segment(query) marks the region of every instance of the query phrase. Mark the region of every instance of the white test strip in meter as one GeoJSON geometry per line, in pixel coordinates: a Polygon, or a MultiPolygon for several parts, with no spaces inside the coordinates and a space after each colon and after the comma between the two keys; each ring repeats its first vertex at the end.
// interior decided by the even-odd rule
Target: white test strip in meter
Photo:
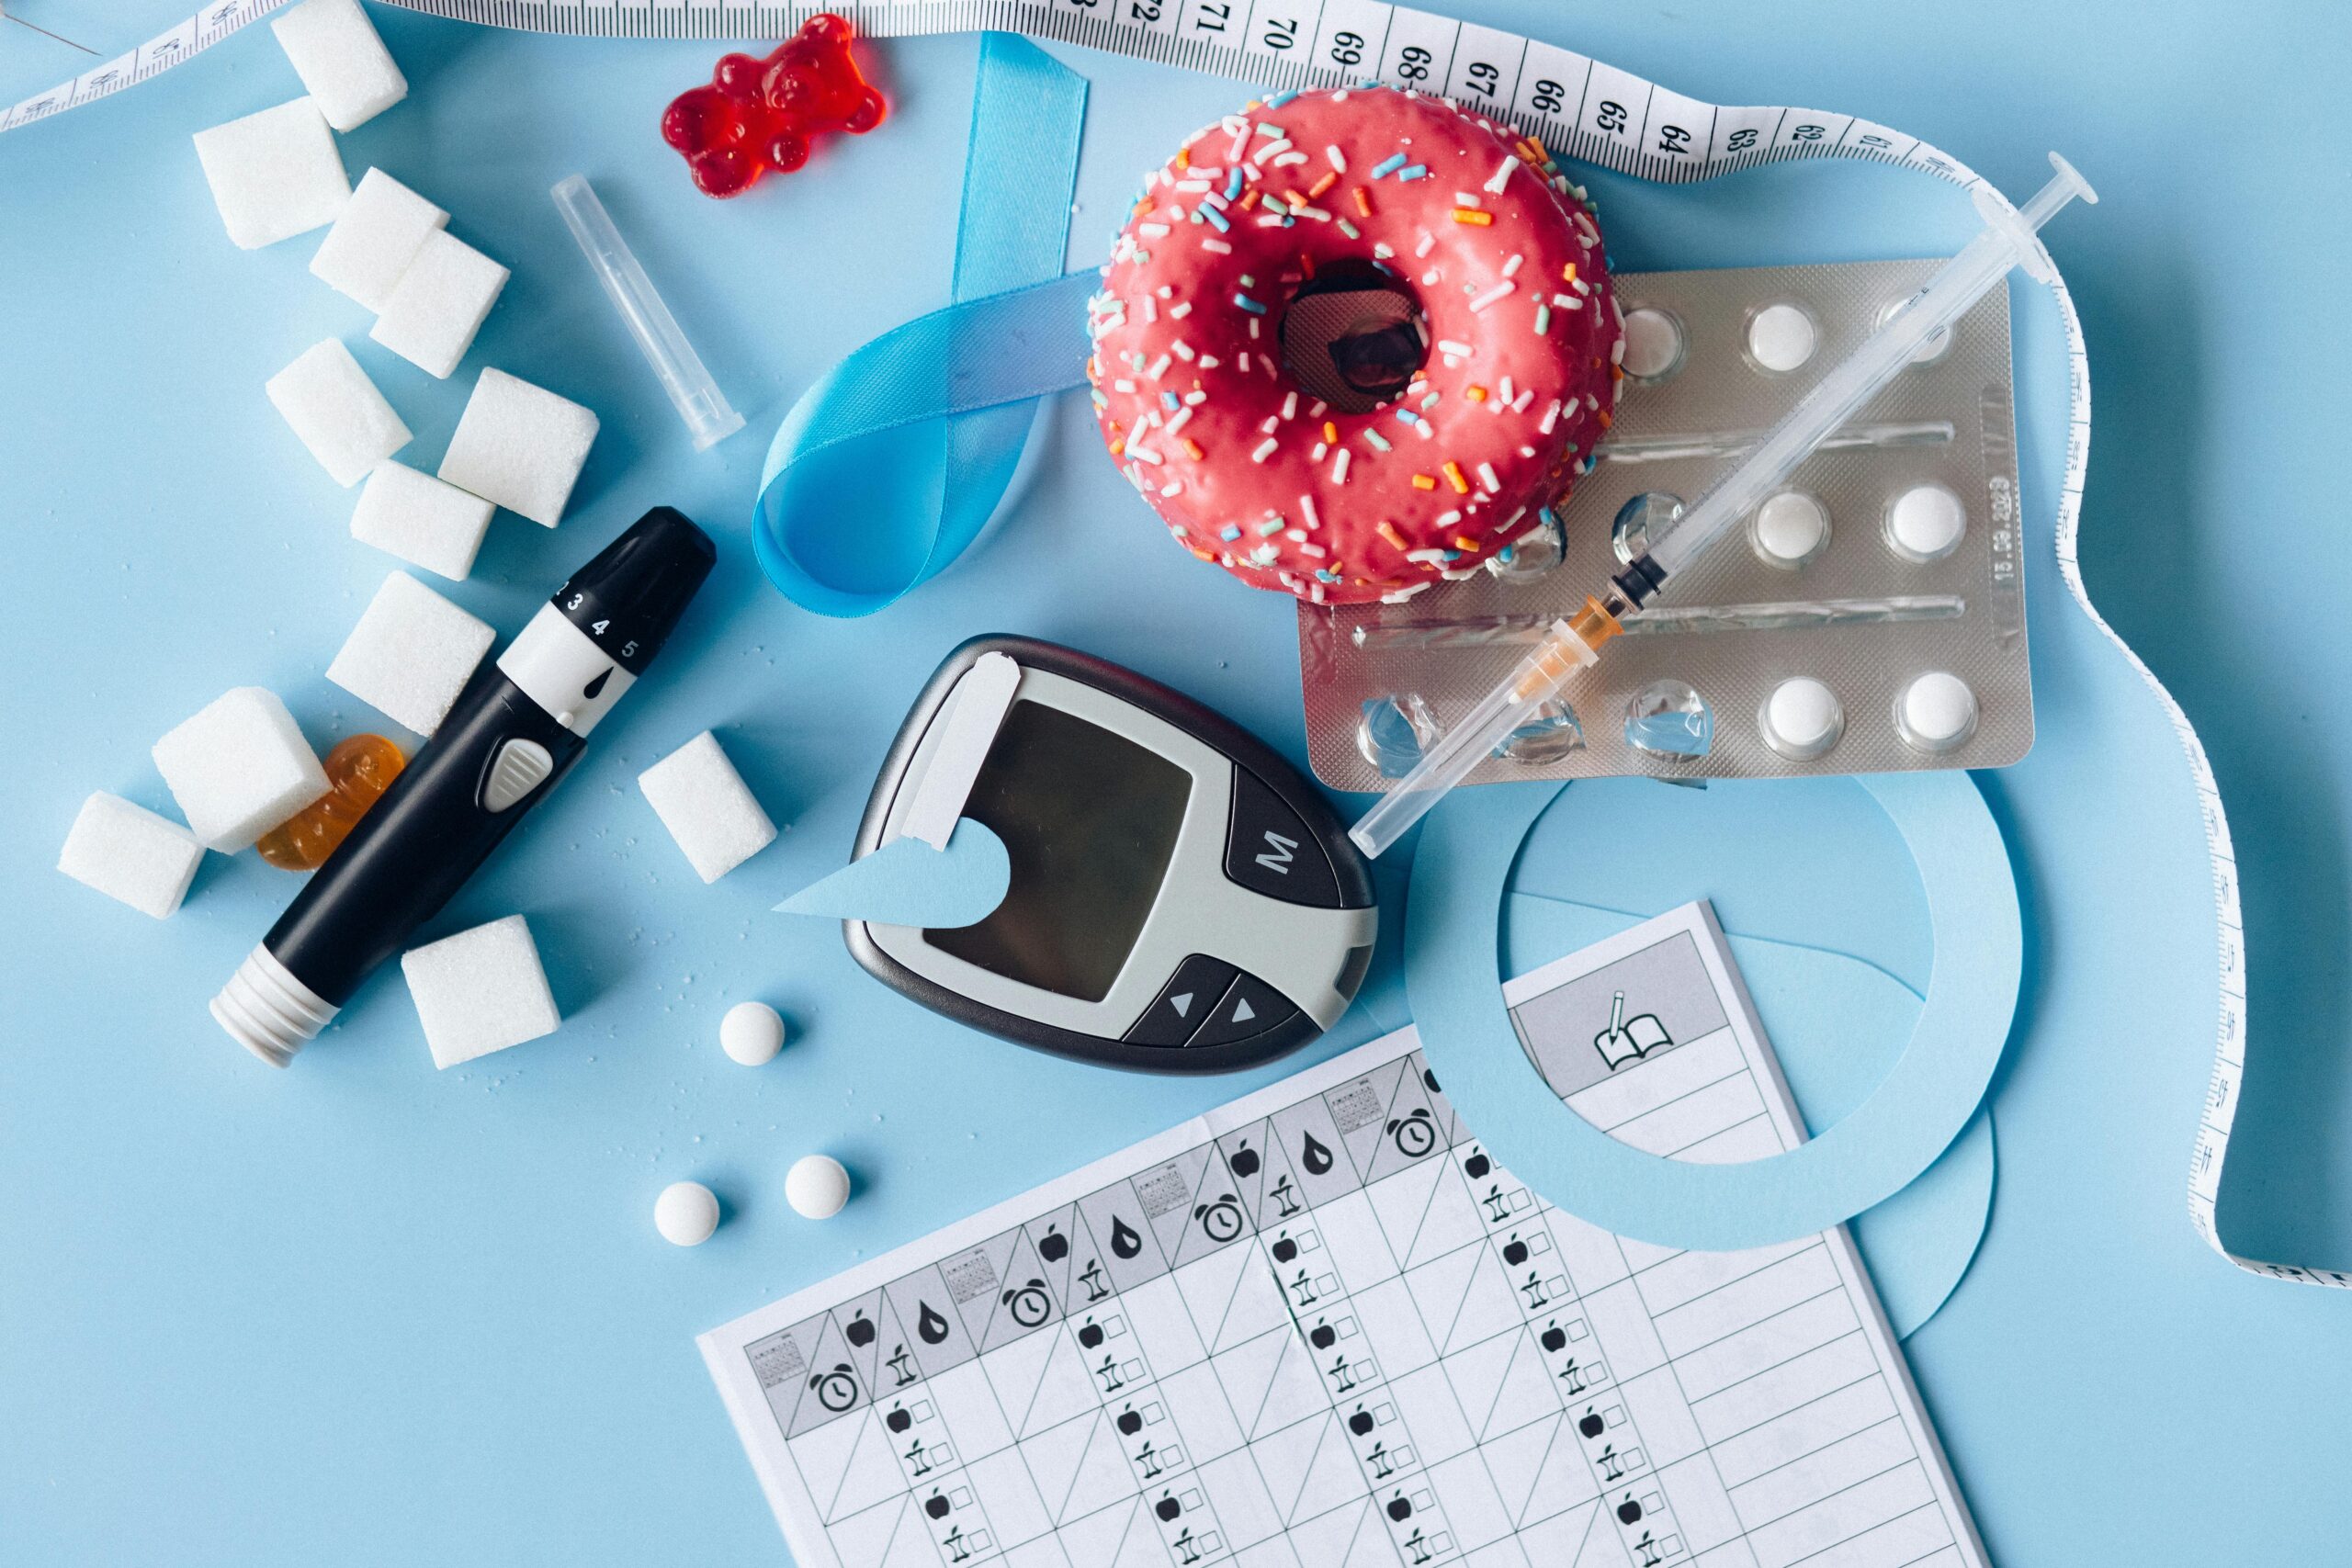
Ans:
{"type": "Polygon", "coordinates": [[[918,839],[944,852],[1022,681],[1019,665],[1006,654],[983,654],[956,687],[936,743],[900,826],[901,836],[918,839]]]}

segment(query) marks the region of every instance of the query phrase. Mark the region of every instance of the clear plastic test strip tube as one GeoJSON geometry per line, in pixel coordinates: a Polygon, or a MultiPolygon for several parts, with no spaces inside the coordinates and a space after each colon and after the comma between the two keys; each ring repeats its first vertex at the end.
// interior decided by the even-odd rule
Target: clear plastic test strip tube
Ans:
{"type": "Polygon", "coordinates": [[[1378,856],[1577,673],[1598,662],[1600,647],[1623,629],[1620,618],[1638,609],[1674,575],[1699,558],[1911,362],[1914,352],[1948,327],[2018,265],[2043,282],[2054,273],[2035,234],[2049,219],[2077,197],[2095,203],[2097,194],[2066,161],[2052,152],[2053,177],[2022,208],[2012,212],[1987,188],[1971,193],[1986,226],[1850,355],[1812,387],[1742,459],[1574,615],[1552,622],[1543,640],[1507,678],[1437,739],[1421,760],[1351,829],[1351,837],[1367,856],[1378,856]]]}
{"type": "Polygon", "coordinates": [[[696,451],[705,450],[741,428],[745,420],[727,400],[583,175],[572,175],[557,183],[550,190],[555,205],[644,356],[691,433],[696,451]]]}

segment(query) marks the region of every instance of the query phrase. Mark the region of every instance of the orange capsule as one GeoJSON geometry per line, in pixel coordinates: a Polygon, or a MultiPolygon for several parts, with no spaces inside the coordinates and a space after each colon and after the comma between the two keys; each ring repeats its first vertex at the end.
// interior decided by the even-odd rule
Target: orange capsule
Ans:
{"type": "Polygon", "coordinates": [[[378,800],[404,767],[406,759],[393,742],[380,735],[362,734],[347,738],[334,747],[322,761],[330,784],[329,792],[259,840],[256,846],[264,861],[290,871],[311,871],[322,864],[364,814],[378,800]]]}

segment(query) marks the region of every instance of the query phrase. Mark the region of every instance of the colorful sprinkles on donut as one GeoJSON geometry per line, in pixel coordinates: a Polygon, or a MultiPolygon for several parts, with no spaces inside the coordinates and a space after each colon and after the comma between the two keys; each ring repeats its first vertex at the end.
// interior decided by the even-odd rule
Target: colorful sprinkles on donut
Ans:
{"type": "Polygon", "coordinates": [[[1274,96],[1200,130],[1148,179],[1089,304],[1093,403],[1108,449],[1182,547],[1250,583],[1322,604],[1397,601],[1473,570],[1547,525],[1613,416],[1623,337],[1600,233],[1583,197],[1539,143],[1433,96],[1381,87],[1274,96]]]}

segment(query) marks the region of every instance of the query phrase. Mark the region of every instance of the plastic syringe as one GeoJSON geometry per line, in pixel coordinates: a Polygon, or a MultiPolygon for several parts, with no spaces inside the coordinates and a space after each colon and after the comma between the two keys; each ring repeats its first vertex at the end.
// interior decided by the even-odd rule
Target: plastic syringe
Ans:
{"type": "Polygon", "coordinates": [[[1510,674],[1433,743],[1419,762],[1351,829],[1351,838],[1367,856],[1378,856],[1575,676],[1598,661],[1600,647],[1623,629],[1618,618],[1640,607],[1782,484],[1798,466],[1911,362],[1916,352],[1961,316],[2018,265],[2045,283],[2055,271],[2036,236],[2038,230],[2075,197],[2096,203],[2096,193],[2065,159],[2052,152],[2053,177],[2020,209],[2011,210],[1987,187],[1971,193],[1986,226],[1849,356],[1813,386],[1747,455],[1577,612],[1552,623],[1542,642],[1510,674]]]}

